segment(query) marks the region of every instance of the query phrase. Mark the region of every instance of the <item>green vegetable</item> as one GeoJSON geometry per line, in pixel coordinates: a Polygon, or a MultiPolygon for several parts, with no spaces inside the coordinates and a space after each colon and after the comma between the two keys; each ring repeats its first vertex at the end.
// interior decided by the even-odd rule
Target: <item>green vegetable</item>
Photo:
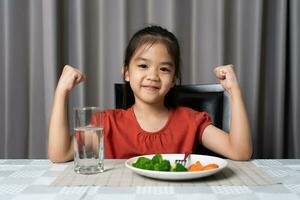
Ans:
{"type": "Polygon", "coordinates": [[[132,164],[134,167],[142,169],[153,170],[154,168],[154,166],[152,160],[148,158],[144,157],[139,157],[136,162],[132,164]]]}
{"type": "Polygon", "coordinates": [[[172,165],[171,171],[176,172],[183,172],[188,171],[182,164],[176,163],[173,167],[172,165]]]}
{"type": "Polygon", "coordinates": [[[186,171],[188,171],[183,165],[178,163],[173,166],[172,167],[169,160],[164,160],[161,154],[156,154],[151,159],[144,157],[140,157],[131,165],[137,168],[149,170],[162,171],[184,172],[186,171]]]}
{"type": "Polygon", "coordinates": [[[155,154],[157,155],[153,156],[152,161],[154,165],[158,163],[161,163],[163,160],[163,158],[161,154],[155,154]]]}
{"type": "Polygon", "coordinates": [[[156,163],[154,166],[154,170],[159,171],[170,171],[171,167],[169,160],[163,160],[159,163],[156,163]]]}

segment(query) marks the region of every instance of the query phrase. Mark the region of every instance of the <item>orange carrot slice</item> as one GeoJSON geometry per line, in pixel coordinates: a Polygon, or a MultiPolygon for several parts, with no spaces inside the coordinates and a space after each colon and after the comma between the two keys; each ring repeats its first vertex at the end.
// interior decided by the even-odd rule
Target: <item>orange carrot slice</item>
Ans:
{"type": "Polygon", "coordinates": [[[204,170],[206,170],[215,169],[219,167],[217,164],[211,163],[209,164],[204,166],[203,169],[204,170]]]}
{"type": "Polygon", "coordinates": [[[197,161],[197,162],[189,166],[188,171],[190,172],[195,171],[199,171],[203,170],[203,165],[199,162],[201,161],[197,161]]]}

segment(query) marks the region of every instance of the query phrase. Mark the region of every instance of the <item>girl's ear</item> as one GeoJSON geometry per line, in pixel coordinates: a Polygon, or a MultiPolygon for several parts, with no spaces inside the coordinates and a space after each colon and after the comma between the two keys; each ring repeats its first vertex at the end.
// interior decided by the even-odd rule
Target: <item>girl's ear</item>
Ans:
{"type": "Polygon", "coordinates": [[[123,65],[122,64],[121,71],[123,72],[121,72],[125,81],[129,82],[129,77],[128,68],[123,65]]]}

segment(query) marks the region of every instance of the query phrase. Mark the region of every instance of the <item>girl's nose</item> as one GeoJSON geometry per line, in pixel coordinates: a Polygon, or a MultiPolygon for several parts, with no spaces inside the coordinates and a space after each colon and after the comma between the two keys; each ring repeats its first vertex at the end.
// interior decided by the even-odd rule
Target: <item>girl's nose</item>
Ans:
{"type": "Polygon", "coordinates": [[[156,81],[159,80],[158,70],[154,68],[153,68],[149,70],[148,77],[147,76],[148,80],[156,81]]]}

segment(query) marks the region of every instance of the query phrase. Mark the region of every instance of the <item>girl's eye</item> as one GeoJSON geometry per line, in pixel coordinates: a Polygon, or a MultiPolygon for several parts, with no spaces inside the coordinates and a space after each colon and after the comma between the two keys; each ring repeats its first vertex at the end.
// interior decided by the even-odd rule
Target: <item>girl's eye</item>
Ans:
{"type": "Polygon", "coordinates": [[[139,64],[138,67],[142,68],[146,68],[148,66],[144,64],[139,64]]]}
{"type": "Polygon", "coordinates": [[[171,70],[169,68],[165,67],[161,67],[160,70],[164,72],[170,72],[171,70]]]}

